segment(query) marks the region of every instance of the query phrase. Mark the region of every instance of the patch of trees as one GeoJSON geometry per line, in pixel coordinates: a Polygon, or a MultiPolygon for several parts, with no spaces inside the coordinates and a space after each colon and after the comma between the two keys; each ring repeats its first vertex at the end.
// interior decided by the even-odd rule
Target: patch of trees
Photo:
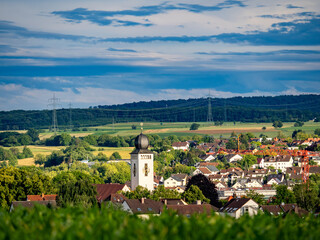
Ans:
{"type": "Polygon", "coordinates": [[[30,129],[24,134],[16,132],[1,132],[0,135],[0,145],[7,147],[19,146],[23,146],[33,144],[39,140],[39,133],[38,131],[34,129],[30,129]]]}
{"type": "MultiPolygon", "coordinates": [[[[177,122],[197,122],[206,121],[208,108],[207,109],[208,99],[198,99],[140,102],[128,104],[107,106],[99,106],[87,109],[73,109],[72,112],[75,128],[90,126],[95,126],[114,122],[121,122],[154,121],[177,122]],[[197,112],[194,116],[195,105],[197,112]],[[180,111],[183,107],[184,111],[180,111]]],[[[318,122],[320,118],[320,111],[318,106],[320,105],[320,95],[301,95],[299,96],[256,97],[238,97],[226,99],[214,98],[211,102],[216,106],[212,110],[213,121],[221,123],[225,121],[258,122],[272,122],[276,120],[286,121],[295,121],[299,119],[304,122],[313,119],[318,122]]],[[[34,128],[48,128],[52,122],[52,111],[45,110],[39,111],[4,111],[0,112],[0,130],[18,130],[34,128]]],[[[57,109],[57,116],[60,128],[68,128],[69,114],[69,109],[57,109]]]]}

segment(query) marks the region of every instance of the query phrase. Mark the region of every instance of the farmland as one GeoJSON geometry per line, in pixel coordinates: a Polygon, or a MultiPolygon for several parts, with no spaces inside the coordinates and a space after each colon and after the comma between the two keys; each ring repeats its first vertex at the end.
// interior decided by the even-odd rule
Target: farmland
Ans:
{"type": "MultiPolygon", "coordinates": [[[[282,128],[276,130],[272,125],[272,123],[251,123],[229,122],[225,123],[221,126],[215,126],[211,123],[205,122],[199,122],[200,126],[198,130],[189,130],[191,123],[187,122],[170,123],[148,122],[143,123],[143,130],[144,134],[156,134],[163,138],[172,135],[181,136],[206,135],[214,136],[216,139],[222,136],[226,138],[230,137],[231,133],[234,132],[237,134],[250,132],[257,137],[263,134],[269,137],[275,137],[279,135],[279,133],[288,137],[291,136],[294,130],[302,130],[309,134],[313,133],[315,129],[320,128],[320,123],[310,121],[305,123],[302,127],[294,127],[292,122],[284,123],[282,128]],[[261,129],[265,126],[265,130],[261,129]]],[[[133,123],[122,123],[110,124],[94,127],[90,127],[76,131],[67,131],[59,132],[57,133],[67,133],[74,137],[84,137],[92,134],[98,136],[103,134],[107,134],[113,136],[120,136],[124,137],[129,136],[137,136],[141,131],[139,122],[135,122],[133,123]],[[137,128],[133,130],[132,125],[137,128]]],[[[131,147],[99,147],[91,146],[93,155],[97,156],[100,152],[109,157],[115,152],[119,152],[122,159],[129,159],[133,148],[131,147]]],[[[66,148],[64,147],[37,145],[30,145],[28,146],[34,155],[40,154],[49,155],[55,150],[60,150],[66,148]]],[[[21,166],[34,165],[34,158],[18,159],[18,165],[21,166]]],[[[51,137],[54,133],[50,132],[47,130],[39,135],[41,140],[51,137]]],[[[19,146],[18,148],[21,152],[24,146],[19,146]]]]}

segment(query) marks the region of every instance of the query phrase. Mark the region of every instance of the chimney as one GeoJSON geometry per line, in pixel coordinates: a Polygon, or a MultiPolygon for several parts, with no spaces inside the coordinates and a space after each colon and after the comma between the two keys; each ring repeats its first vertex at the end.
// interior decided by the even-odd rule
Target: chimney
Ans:
{"type": "Polygon", "coordinates": [[[42,193],[41,196],[42,200],[44,197],[44,193],[42,193]]]}
{"type": "Polygon", "coordinates": [[[197,200],[196,203],[197,205],[201,205],[201,200],[197,200]]]}
{"type": "Polygon", "coordinates": [[[164,204],[167,205],[167,199],[164,199],[164,204]]]}
{"type": "Polygon", "coordinates": [[[145,198],[141,198],[141,203],[144,204],[145,198]]]}

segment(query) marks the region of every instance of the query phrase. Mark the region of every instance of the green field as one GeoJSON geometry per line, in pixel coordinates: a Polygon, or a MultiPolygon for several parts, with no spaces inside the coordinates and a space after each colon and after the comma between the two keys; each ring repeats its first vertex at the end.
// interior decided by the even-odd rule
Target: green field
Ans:
{"type": "MultiPolygon", "coordinates": [[[[148,122],[143,123],[143,130],[144,134],[156,134],[162,137],[165,137],[171,135],[183,136],[202,135],[208,134],[217,137],[223,136],[224,137],[229,137],[232,131],[240,133],[252,132],[257,138],[260,134],[264,134],[270,137],[274,137],[278,135],[279,131],[282,131],[286,136],[290,136],[294,130],[299,129],[309,134],[313,133],[315,129],[320,128],[320,123],[310,121],[305,123],[303,127],[293,127],[294,123],[293,122],[285,123],[282,128],[278,129],[273,128],[271,123],[244,123],[236,122],[235,124],[232,122],[227,122],[220,126],[215,126],[211,123],[205,122],[199,122],[200,126],[199,131],[189,131],[190,125],[193,123],[187,122],[172,123],[148,122]],[[266,130],[262,130],[262,127],[266,127],[266,130]]],[[[65,132],[77,137],[83,137],[90,134],[100,135],[103,134],[109,134],[115,136],[133,136],[137,135],[141,132],[140,127],[140,123],[135,122],[133,123],[119,123],[87,128],[89,131],[65,132]],[[133,130],[131,125],[135,125],[138,129],[133,130]]],[[[53,133],[47,131],[46,133],[41,133],[40,137],[43,139],[52,136],[53,133]]]]}

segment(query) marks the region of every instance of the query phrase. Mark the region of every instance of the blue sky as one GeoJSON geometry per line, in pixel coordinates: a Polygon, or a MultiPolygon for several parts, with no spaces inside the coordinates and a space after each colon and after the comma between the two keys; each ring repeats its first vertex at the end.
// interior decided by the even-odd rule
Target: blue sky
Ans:
{"type": "Polygon", "coordinates": [[[75,107],[116,104],[138,101],[205,97],[210,92],[215,97],[252,96],[313,93],[320,94],[320,1],[310,0],[279,0],[262,1],[250,0],[172,1],[120,0],[116,1],[104,0],[54,0],[1,0],[0,17],[0,110],[27,109],[48,109],[48,100],[54,94],[60,99],[62,107],[66,107],[69,102],[75,107]]]}

